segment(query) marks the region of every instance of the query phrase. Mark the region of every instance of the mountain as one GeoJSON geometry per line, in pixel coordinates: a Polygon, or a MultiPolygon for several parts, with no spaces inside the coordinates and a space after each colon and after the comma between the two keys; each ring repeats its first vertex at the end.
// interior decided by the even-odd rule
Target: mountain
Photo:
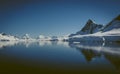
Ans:
{"type": "Polygon", "coordinates": [[[5,33],[1,33],[0,36],[0,41],[15,41],[20,39],[15,36],[9,35],[5,33]]]}
{"type": "Polygon", "coordinates": [[[26,39],[30,39],[32,38],[28,35],[30,34],[26,34],[21,38],[28,40],[26,39]]]}
{"type": "Polygon", "coordinates": [[[79,31],[74,34],[69,35],[69,37],[76,36],[74,35],[79,35],[92,34],[97,32],[101,30],[103,26],[103,25],[98,24],[94,23],[91,19],[89,19],[83,28],[79,31]]]}
{"type": "Polygon", "coordinates": [[[90,41],[94,42],[92,41],[97,42],[95,41],[100,42],[98,41],[102,42],[100,41],[105,42],[120,42],[120,15],[117,16],[117,17],[113,19],[113,20],[103,27],[102,28],[102,24],[101,26],[94,23],[90,20],[88,20],[88,21],[84,27],[83,26],[82,30],[79,31],[75,34],[71,34],[69,37],[69,41],[72,42],[86,42],[84,41],[88,42],[92,42],[90,41]]]}
{"type": "Polygon", "coordinates": [[[119,15],[115,18],[105,26],[102,30],[104,32],[109,31],[115,29],[119,29],[120,27],[120,15],[119,15]]]}

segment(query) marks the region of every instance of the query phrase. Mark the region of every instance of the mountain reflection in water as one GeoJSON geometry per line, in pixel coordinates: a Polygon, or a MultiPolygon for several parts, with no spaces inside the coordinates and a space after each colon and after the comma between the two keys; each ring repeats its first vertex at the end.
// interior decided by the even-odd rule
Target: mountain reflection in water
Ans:
{"type": "Polygon", "coordinates": [[[93,43],[89,42],[83,42],[81,43],[69,43],[69,46],[73,47],[71,48],[76,48],[78,50],[83,54],[86,59],[86,61],[90,62],[91,61],[95,58],[99,58],[103,56],[113,65],[115,66],[116,70],[120,72],[120,44],[118,43],[111,42],[109,43],[105,43],[97,42],[93,43]]]}
{"type": "Polygon", "coordinates": [[[24,73],[38,73],[47,74],[45,73],[52,74],[70,74],[91,73],[96,74],[100,73],[107,74],[107,73],[112,74],[119,74],[120,72],[120,44],[118,43],[106,43],[96,42],[92,43],[88,42],[76,43],[72,43],[60,41],[37,41],[39,42],[31,41],[22,41],[24,42],[10,41],[11,42],[3,41],[5,42],[0,42],[0,63],[1,67],[0,69],[0,73],[19,73],[17,72],[24,73]],[[30,50],[25,50],[28,49],[30,50]]]}

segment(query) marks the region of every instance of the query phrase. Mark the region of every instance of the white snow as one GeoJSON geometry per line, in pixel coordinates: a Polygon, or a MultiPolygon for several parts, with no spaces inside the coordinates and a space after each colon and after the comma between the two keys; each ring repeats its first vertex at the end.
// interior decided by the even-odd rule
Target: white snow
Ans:
{"type": "Polygon", "coordinates": [[[86,41],[105,41],[103,42],[108,41],[120,41],[120,29],[115,29],[105,32],[99,32],[92,34],[81,35],[77,35],[72,37],[70,37],[70,41],[71,40],[75,42],[86,41]]]}
{"type": "Polygon", "coordinates": [[[39,38],[38,36],[37,40],[42,41],[48,41],[52,39],[50,36],[39,35],[39,38]]]}
{"type": "Polygon", "coordinates": [[[102,31],[92,34],[80,35],[72,36],[75,37],[79,37],[92,36],[120,36],[120,29],[115,29],[105,32],[100,32],[102,31]]]}
{"type": "Polygon", "coordinates": [[[58,37],[59,42],[60,41],[67,40],[69,39],[68,35],[64,35],[66,36],[62,36],[58,37]]]}
{"type": "Polygon", "coordinates": [[[30,36],[29,34],[25,34],[22,38],[19,39],[19,41],[35,41],[37,40],[31,37],[30,36]]]}
{"type": "Polygon", "coordinates": [[[69,39],[68,35],[60,36],[59,37],[55,36],[49,36],[39,35],[39,38],[38,36],[37,40],[42,41],[53,41],[51,40],[57,41],[61,41],[69,39]]]}

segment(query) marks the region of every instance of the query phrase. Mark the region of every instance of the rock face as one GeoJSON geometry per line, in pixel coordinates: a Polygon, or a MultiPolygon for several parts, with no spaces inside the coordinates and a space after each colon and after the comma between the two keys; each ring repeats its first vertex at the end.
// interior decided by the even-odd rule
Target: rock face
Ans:
{"type": "Polygon", "coordinates": [[[104,25],[96,24],[90,19],[89,19],[83,28],[79,31],[74,34],[72,34],[68,37],[76,36],[74,35],[79,35],[92,34],[97,32],[101,30],[103,26],[104,25]]]}
{"type": "Polygon", "coordinates": [[[105,26],[102,30],[104,32],[109,31],[115,29],[119,29],[120,27],[120,15],[119,15],[115,18],[105,26]]]}

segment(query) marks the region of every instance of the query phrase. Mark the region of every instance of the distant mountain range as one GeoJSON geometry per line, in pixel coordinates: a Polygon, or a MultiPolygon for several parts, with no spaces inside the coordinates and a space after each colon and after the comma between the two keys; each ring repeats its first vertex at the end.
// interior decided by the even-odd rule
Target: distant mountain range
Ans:
{"type": "Polygon", "coordinates": [[[60,37],[54,36],[49,36],[39,35],[38,37],[34,38],[30,37],[30,35],[28,34],[26,34],[21,37],[19,37],[11,35],[4,33],[0,33],[0,41],[64,41],[69,38],[67,37],[69,36],[58,36],[60,37]]]}

